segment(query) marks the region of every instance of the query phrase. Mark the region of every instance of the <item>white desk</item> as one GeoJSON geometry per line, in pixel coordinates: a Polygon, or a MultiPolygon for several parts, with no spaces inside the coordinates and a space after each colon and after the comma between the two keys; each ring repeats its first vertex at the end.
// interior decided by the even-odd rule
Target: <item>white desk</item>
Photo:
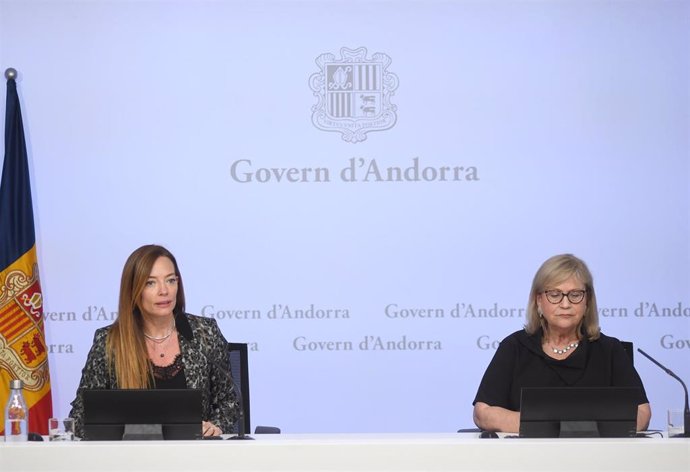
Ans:
{"type": "Polygon", "coordinates": [[[0,441],[0,471],[5,472],[34,471],[78,472],[127,471],[157,472],[194,471],[364,471],[368,470],[409,471],[544,471],[553,472],[586,471],[626,472],[645,471],[690,471],[690,439],[639,438],[621,439],[478,439],[476,435],[446,434],[334,434],[300,435],[281,434],[277,435],[257,435],[255,441],[172,441],[37,443],[6,444],[0,441]]]}

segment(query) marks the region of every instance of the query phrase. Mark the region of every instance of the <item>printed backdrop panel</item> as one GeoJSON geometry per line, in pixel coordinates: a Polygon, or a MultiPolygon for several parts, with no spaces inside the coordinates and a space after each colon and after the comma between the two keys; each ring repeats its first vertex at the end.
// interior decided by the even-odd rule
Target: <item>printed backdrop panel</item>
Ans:
{"type": "MultiPolygon", "coordinates": [[[[689,48],[690,8],[687,2],[373,1],[18,1],[0,0],[0,66],[17,68],[32,177],[37,238],[55,415],[67,416],[95,328],[110,324],[116,315],[120,272],[127,256],[140,244],[163,243],[179,258],[189,312],[216,319],[228,340],[250,343],[252,423],[277,425],[287,432],[451,431],[472,425],[472,401],[482,375],[500,340],[524,325],[527,296],[535,270],[549,256],[570,251],[586,260],[594,274],[603,332],[640,346],[689,382],[690,322],[689,48]]],[[[634,360],[652,403],[654,428],[665,429],[665,410],[682,407],[682,388],[639,354],[634,360]]]]}

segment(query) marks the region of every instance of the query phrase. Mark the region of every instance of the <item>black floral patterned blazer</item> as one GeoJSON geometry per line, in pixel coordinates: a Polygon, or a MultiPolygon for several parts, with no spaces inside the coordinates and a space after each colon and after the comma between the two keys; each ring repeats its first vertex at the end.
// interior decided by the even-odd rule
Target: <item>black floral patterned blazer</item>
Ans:
{"type": "MultiPolygon", "coordinates": [[[[177,314],[176,322],[187,388],[201,389],[202,393],[202,413],[204,421],[210,421],[226,432],[232,431],[238,416],[238,399],[228,370],[220,371],[223,366],[229,366],[229,355],[226,341],[215,320],[188,314],[177,314]]],[[[83,389],[111,389],[118,388],[113,369],[111,373],[106,362],[105,348],[110,326],[96,330],[92,346],[87,358],[75,399],[71,404],[72,408],[70,415],[75,421],[75,432],[77,436],[83,436],[83,402],[81,393],[83,389]]]]}

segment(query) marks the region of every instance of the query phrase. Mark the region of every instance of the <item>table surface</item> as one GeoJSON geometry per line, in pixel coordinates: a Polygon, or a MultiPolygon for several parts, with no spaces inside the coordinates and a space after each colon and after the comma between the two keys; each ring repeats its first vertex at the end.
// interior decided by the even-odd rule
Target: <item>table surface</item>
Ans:
{"type": "Polygon", "coordinates": [[[690,471],[690,438],[554,439],[524,439],[514,438],[480,439],[477,434],[421,434],[298,434],[256,435],[252,441],[166,441],[60,442],[0,443],[0,470],[5,471],[67,471],[71,472],[128,471],[166,472],[199,470],[210,471],[364,471],[368,470],[413,471],[568,471],[690,471]]]}

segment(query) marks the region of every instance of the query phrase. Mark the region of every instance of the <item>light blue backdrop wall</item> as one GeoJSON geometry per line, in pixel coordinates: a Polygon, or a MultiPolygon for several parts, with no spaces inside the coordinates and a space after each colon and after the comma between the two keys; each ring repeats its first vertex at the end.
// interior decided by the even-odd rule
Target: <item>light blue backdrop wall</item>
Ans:
{"type": "MultiPolygon", "coordinates": [[[[128,254],[142,243],[161,243],[173,250],[181,264],[190,312],[216,317],[228,340],[251,343],[252,416],[254,424],[275,424],[290,432],[367,431],[451,431],[471,424],[471,401],[498,340],[521,327],[531,278],[544,258],[569,251],[585,259],[594,273],[605,333],[635,342],[690,382],[690,276],[689,3],[684,1],[252,1],[0,1],[0,67],[16,67],[28,144],[56,414],[66,416],[94,332],[116,309],[120,270],[128,254]],[[318,100],[309,78],[321,72],[316,58],[326,53],[341,61],[342,48],[366,48],[361,64],[382,53],[392,59],[386,70],[399,82],[390,98],[396,123],[387,130],[368,132],[360,143],[345,142],[340,132],[318,129],[311,121],[318,100]],[[329,181],[242,183],[230,173],[234,162],[251,160],[251,169],[328,168],[329,181]],[[364,169],[410,168],[416,164],[429,177],[443,167],[464,167],[461,180],[364,181],[364,169]],[[273,307],[294,313],[332,310],[329,318],[270,318],[273,307]],[[355,164],[358,181],[343,181],[340,171],[355,164]],[[442,315],[434,318],[404,317],[412,311],[442,315]],[[245,320],[229,314],[247,310],[254,315],[245,320]]],[[[666,408],[681,406],[682,388],[640,355],[635,361],[655,410],[651,427],[664,428],[666,408]]]]}

